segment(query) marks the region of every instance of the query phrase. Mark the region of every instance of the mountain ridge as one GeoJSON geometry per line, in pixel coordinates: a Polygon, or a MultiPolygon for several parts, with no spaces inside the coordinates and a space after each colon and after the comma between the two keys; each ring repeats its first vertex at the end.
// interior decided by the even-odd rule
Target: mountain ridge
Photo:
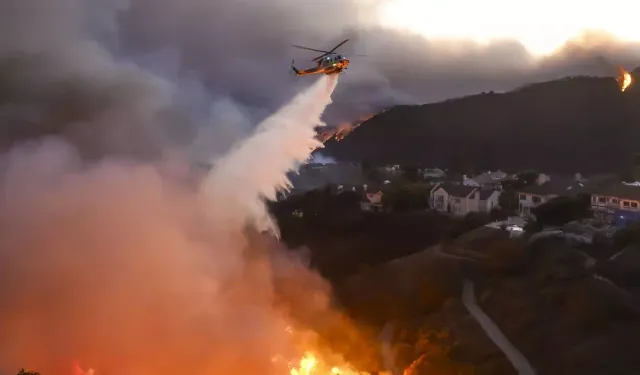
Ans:
{"type": "MultiPolygon", "coordinates": [[[[640,90],[635,82],[623,93],[612,77],[573,76],[551,81],[530,83],[504,93],[488,92],[421,105],[398,105],[377,114],[365,121],[340,142],[328,141],[324,153],[343,161],[367,161],[373,164],[410,164],[422,166],[436,166],[453,168],[461,162],[470,165],[475,169],[496,169],[517,170],[531,168],[554,173],[573,173],[579,171],[585,173],[617,172],[626,168],[640,147],[640,90]]],[[[635,81],[640,74],[640,67],[631,73],[635,81]]]]}

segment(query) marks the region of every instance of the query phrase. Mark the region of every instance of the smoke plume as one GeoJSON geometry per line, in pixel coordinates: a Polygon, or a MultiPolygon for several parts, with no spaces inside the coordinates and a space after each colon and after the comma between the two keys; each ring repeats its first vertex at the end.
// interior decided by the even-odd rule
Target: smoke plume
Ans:
{"type": "Polygon", "coordinates": [[[94,368],[97,374],[137,374],[216,373],[283,374],[285,364],[272,363],[275,354],[290,358],[299,348],[286,329],[292,322],[292,312],[328,318],[328,285],[259,231],[273,229],[262,199],[275,197],[275,189],[287,186],[285,173],[308,158],[312,150],[322,145],[313,136],[336,83],[336,78],[323,77],[286,106],[262,122],[251,137],[239,143],[217,160],[208,175],[193,186],[188,165],[180,153],[150,161],[108,154],[98,160],[86,159],[74,144],[62,136],[42,137],[34,141],[16,144],[0,157],[3,199],[0,203],[0,314],[0,370],[9,373],[23,367],[54,375],[70,374],[75,360],[83,368],[94,368]],[[295,282],[296,288],[284,287],[295,282]]]}

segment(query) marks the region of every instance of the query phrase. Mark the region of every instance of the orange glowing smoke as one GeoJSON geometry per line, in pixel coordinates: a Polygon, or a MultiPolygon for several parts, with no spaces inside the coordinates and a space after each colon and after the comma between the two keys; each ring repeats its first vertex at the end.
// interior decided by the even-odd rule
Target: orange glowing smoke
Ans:
{"type": "Polygon", "coordinates": [[[619,74],[617,78],[616,79],[617,82],[620,87],[621,92],[624,92],[633,82],[633,80],[631,74],[623,68],[619,66],[619,74]]]}

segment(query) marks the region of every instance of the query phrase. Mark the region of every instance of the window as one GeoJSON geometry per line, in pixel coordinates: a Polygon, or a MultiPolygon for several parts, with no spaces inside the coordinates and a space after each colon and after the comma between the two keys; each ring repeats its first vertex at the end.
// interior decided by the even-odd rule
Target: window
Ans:
{"type": "Polygon", "coordinates": [[[519,200],[527,200],[527,196],[524,194],[520,194],[519,196],[519,200]]]}
{"type": "Polygon", "coordinates": [[[592,199],[591,199],[593,203],[597,202],[597,197],[596,196],[592,196],[592,199]]]}
{"type": "Polygon", "coordinates": [[[606,203],[606,197],[598,197],[598,202],[601,203],[606,203]]]}
{"type": "Polygon", "coordinates": [[[435,201],[438,203],[444,203],[444,196],[440,195],[437,195],[435,201]]]}
{"type": "Polygon", "coordinates": [[[454,203],[459,204],[461,203],[461,199],[459,198],[455,198],[453,199],[454,203]]]}
{"type": "Polygon", "coordinates": [[[637,209],[638,207],[638,203],[636,202],[631,202],[631,208],[637,209]]]}
{"type": "Polygon", "coordinates": [[[532,200],[533,202],[533,203],[537,204],[541,202],[542,198],[541,200],[541,197],[537,196],[533,196],[532,200]]]}
{"type": "Polygon", "coordinates": [[[612,204],[619,204],[619,200],[616,198],[612,198],[611,201],[612,204]]]}
{"type": "Polygon", "coordinates": [[[628,201],[623,201],[622,204],[623,202],[623,207],[625,208],[629,208],[630,204],[630,202],[628,201]]]}

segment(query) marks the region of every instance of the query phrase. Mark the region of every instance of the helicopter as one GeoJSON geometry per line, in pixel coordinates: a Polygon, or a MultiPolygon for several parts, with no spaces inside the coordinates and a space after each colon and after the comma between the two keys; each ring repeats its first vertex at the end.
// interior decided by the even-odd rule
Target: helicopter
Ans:
{"type": "Polygon", "coordinates": [[[324,73],[328,75],[335,74],[339,74],[346,70],[350,62],[345,56],[335,53],[337,49],[348,41],[350,39],[346,39],[329,51],[320,50],[297,45],[293,45],[293,47],[323,53],[323,54],[311,60],[316,62],[317,66],[313,68],[302,70],[297,69],[294,65],[294,61],[292,61],[292,69],[297,77],[299,76],[324,73]]]}

